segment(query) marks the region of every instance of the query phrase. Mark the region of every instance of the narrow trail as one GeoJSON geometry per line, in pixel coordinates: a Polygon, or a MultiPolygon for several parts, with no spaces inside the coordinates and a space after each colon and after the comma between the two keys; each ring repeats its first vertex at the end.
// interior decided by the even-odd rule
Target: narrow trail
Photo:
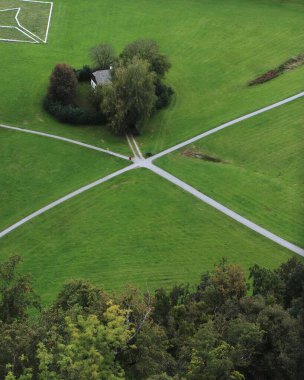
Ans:
{"type": "Polygon", "coordinates": [[[259,234],[267,238],[297,254],[304,257],[304,249],[301,248],[276,235],[262,227],[256,224],[245,218],[211,198],[207,196],[181,180],[171,174],[156,166],[152,164],[146,168],[148,168],[155,173],[189,193],[209,205],[245,226],[259,234]]]}
{"type": "Polygon", "coordinates": [[[171,153],[182,148],[183,147],[195,142],[201,139],[240,122],[248,119],[283,105],[291,102],[304,96],[304,92],[300,93],[288,98],[258,110],[243,116],[228,122],[198,135],[174,146],[156,154],[148,159],[151,162],[161,157],[171,153]]]}
{"type": "MultiPolygon", "coordinates": [[[[155,165],[148,159],[140,158],[137,157],[137,163],[139,167],[145,168],[160,176],[170,182],[174,184],[185,191],[191,194],[200,200],[207,204],[243,225],[261,235],[271,240],[281,246],[299,255],[304,257],[304,249],[301,248],[274,234],[268,230],[256,224],[245,218],[211,198],[169,173],[155,165]]],[[[137,148],[139,157],[143,157],[137,144],[133,136],[129,136],[128,141],[131,148],[131,140],[137,148]]]]}
{"type": "Polygon", "coordinates": [[[0,232],[0,238],[1,238],[8,234],[19,227],[28,222],[36,217],[61,204],[72,198],[85,192],[91,189],[116,177],[125,173],[138,167],[135,163],[125,168],[119,170],[100,179],[80,188],[80,189],[76,190],[53,202],[31,214],[14,224],[0,232]]]}
{"type": "Polygon", "coordinates": [[[4,124],[0,124],[0,128],[8,129],[10,130],[37,135],[53,139],[62,141],[81,146],[85,148],[97,151],[126,160],[130,160],[127,156],[108,150],[101,148],[75,140],[51,134],[49,134],[37,131],[20,128],[6,125],[4,124]]]}
{"type": "MultiPolygon", "coordinates": [[[[131,165],[106,176],[73,192],[42,208],[2,231],[0,233],[1,238],[36,217],[72,198],[90,189],[114,178],[136,168],[145,168],[149,170],[170,182],[226,215],[243,225],[261,235],[271,240],[281,246],[299,255],[304,257],[304,249],[293,244],[236,213],[218,202],[202,193],[176,177],[160,168],[152,163],[155,159],[159,158],[218,131],[262,113],[290,102],[299,98],[304,97],[304,92],[303,92],[286,99],[219,126],[165,150],[147,159],[144,158],[134,137],[130,135],[126,136],[129,145],[134,157],[131,165]]],[[[47,137],[71,143],[118,157],[129,161],[129,157],[94,146],[77,141],[58,136],[30,130],[0,124],[0,127],[13,130],[47,137]]]]}
{"type": "Polygon", "coordinates": [[[134,159],[144,160],[144,158],[135,139],[132,135],[128,134],[127,133],[126,137],[130,148],[133,153],[134,157],[134,159]]]}

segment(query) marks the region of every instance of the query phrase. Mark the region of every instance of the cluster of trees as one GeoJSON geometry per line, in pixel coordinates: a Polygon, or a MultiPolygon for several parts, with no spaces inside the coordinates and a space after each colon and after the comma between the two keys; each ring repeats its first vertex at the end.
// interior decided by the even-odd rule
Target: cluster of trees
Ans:
{"type": "Polygon", "coordinates": [[[160,288],[152,295],[148,292],[142,294],[137,288],[127,287],[123,293],[118,295],[108,293],[86,281],[78,280],[67,283],[52,304],[44,309],[40,308],[39,299],[33,290],[30,276],[18,274],[16,267],[21,258],[14,256],[0,266],[0,378],[7,380],[88,380],[143,379],[150,380],[245,380],[299,380],[304,378],[304,267],[303,263],[294,258],[283,264],[276,270],[265,269],[256,265],[250,269],[251,290],[243,271],[238,265],[227,264],[223,259],[212,271],[203,274],[197,286],[179,285],[169,290],[160,288]],[[34,314],[32,308],[38,309],[34,314]]]}
{"type": "MultiPolygon", "coordinates": [[[[66,64],[57,64],[53,70],[50,80],[47,94],[44,100],[44,109],[61,122],[75,124],[101,124],[105,122],[105,118],[97,106],[92,107],[90,111],[78,105],[76,99],[78,83],[79,82],[87,80],[91,77],[91,70],[88,66],[84,66],[82,70],[75,70],[70,66],[66,64]]],[[[92,93],[92,105],[94,105],[94,97],[92,93]]]]}
{"type": "Polygon", "coordinates": [[[171,66],[167,56],[161,53],[159,47],[155,41],[149,40],[138,40],[126,46],[120,55],[116,55],[112,45],[102,44],[91,49],[90,54],[95,69],[85,66],[78,71],[65,64],[57,64],[50,78],[50,83],[44,105],[49,112],[61,121],[81,124],[91,122],[86,112],[75,104],[78,81],[89,81],[93,71],[111,68],[111,81],[100,86],[90,95],[90,100],[95,111],[91,121],[97,123],[107,123],[115,134],[120,134],[129,131],[138,133],[142,127],[156,109],[164,108],[169,104],[174,91],[162,81],[171,66]]]}

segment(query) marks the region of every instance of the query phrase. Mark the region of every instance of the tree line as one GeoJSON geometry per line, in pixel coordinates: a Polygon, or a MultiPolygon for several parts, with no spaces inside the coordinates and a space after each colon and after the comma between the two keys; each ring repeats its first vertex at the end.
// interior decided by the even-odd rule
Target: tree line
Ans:
{"type": "Polygon", "coordinates": [[[38,296],[34,290],[30,276],[19,272],[18,265],[21,260],[20,256],[13,256],[0,265],[0,378],[7,380],[109,380],[124,379],[157,380],[290,380],[304,379],[304,263],[296,258],[291,259],[273,271],[256,265],[250,268],[249,283],[241,266],[221,261],[212,271],[204,272],[197,285],[179,284],[170,289],[160,288],[153,292],[142,292],[133,286],[126,286],[120,294],[109,293],[85,280],[74,280],[66,283],[50,305],[42,308],[38,296]]]}
{"type": "Polygon", "coordinates": [[[150,117],[156,110],[167,106],[170,102],[173,92],[172,88],[164,83],[164,79],[171,66],[169,59],[165,54],[161,53],[158,44],[152,40],[138,40],[127,45],[118,57],[111,45],[105,44],[98,45],[90,50],[90,54],[94,67],[93,69],[86,65],[81,70],[76,70],[67,64],[57,64],[52,73],[47,95],[44,102],[45,109],[59,120],[76,124],[107,124],[115,134],[121,134],[127,131],[138,133],[150,117]],[[77,105],[77,88],[79,82],[91,81],[93,71],[111,69],[111,80],[99,86],[90,92],[88,101],[91,105],[91,111],[89,112],[77,105]]]}

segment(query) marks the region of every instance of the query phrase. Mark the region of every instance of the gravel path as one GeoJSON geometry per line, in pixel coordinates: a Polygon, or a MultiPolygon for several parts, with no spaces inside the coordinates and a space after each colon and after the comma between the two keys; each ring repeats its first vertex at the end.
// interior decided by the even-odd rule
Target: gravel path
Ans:
{"type": "Polygon", "coordinates": [[[102,178],[79,189],[70,193],[63,197],[53,202],[31,214],[12,225],[4,230],[0,232],[0,238],[1,238],[8,234],[19,227],[40,215],[62,203],[78,195],[83,193],[88,190],[110,180],[124,173],[136,168],[137,166],[136,164],[132,164],[132,165],[117,171],[102,178]]]}
{"type": "Polygon", "coordinates": [[[50,138],[54,139],[59,140],[77,145],[90,149],[98,151],[107,154],[126,160],[130,159],[126,156],[104,149],[91,145],[83,143],[79,141],[51,134],[49,134],[32,130],[31,130],[20,128],[15,127],[2,124],[0,124],[0,128],[3,128],[16,131],[32,134],[50,138]]]}
{"type": "MultiPolygon", "coordinates": [[[[13,225],[0,232],[0,238],[4,236],[34,218],[62,203],[88,190],[124,173],[139,167],[145,168],[151,171],[172,183],[221,212],[257,233],[294,252],[304,257],[304,249],[301,248],[287,241],[254,223],[238,214],[209,197],[194,188],[171,174],[156,166],[151,162],[154,160],[170,153],[207,136],[242,121],[290,102],[299,98],[304,97],[304,92],[296,95],[259,110],[226,123],[183,142],[161,152],[147,159],[144,158],[133,136],[127,135],[127,140],[134,155],[133,164],[123,169],[119,170],[100,179],[73,192],[29,215],[13,225]]],[[[129,160],[129,157],[97,147],[62,137],[25,129],[0,124],[0,127],[38,135],[68,142],[105,153],[127,160],[129,160]]]]}
{"type": "Polygon", "coordinates": [[[219,131],[233,125],[268,111],[272,109],[276,108],[293,101],[299,98],[304,97],[304,91],[298,94],[261,109],[223,124],[219,126],[196,136],[167,149],[147,159],[151,162],[165,155],[169,154],[201,139],[219,131]]]}
{"type": "Polygon", "coordinates": [[[304,249],[301,248],[287,241],[265,229],[245,218],[226,207],[219,203],[213,199],[200,192],[191,186],[177,178],[171,174],[156,166],[151,163],[145,165],[145,167],[172,183],[204,202],[233,219],[261,235],[273,241],[281,246],[286,248],[304,257],[304,249]]]}

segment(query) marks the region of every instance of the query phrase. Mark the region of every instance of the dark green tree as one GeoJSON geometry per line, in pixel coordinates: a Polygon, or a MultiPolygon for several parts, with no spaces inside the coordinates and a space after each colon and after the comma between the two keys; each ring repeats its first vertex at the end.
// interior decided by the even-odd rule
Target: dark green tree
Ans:
{"type": "Polygon", "coordinates": [[[111,129],[117,134],[123,133],[129,130],[139,131],[143,125],[149,118],[155,105],[156,99],[155,93],[154,76],[149,70],[147,62],[136,58],[125,66],[120,66],[116,68],[112,82],[103,86],[101,90],[101,111],[107,115],[111,129]]]}
{"type": "Polygon", "coordinates": [[[121,58],[126,62],[131,62],[135,57],[140,59],[145,60],[149,63],[151,71],[155,72],[158,77],[162,78],[165,74],[170,68],[171,64],[167,56],[161,53],[158,45],[155,41],[151,40],[138,40],[133,42],[126,46],[121,54],[121,58]]]}

